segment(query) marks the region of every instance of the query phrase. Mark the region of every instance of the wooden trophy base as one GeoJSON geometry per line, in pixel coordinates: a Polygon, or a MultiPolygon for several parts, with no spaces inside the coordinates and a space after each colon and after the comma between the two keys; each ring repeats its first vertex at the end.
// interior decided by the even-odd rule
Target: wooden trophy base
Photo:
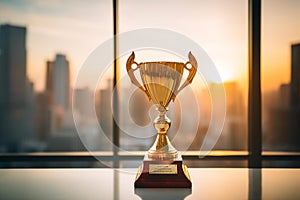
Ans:
{"type": "Polygon", "coordinates": [[[143,163],[139,168],[134,185],[136,189],[137,188],[191,188],[192,184],[191,185],[191,180],[186,166],[183,164],[182,160],[181,155],[178,155],[178,158],[174,160],[153,160],[148,158],[148,152],[145,156],[143,163]]]}

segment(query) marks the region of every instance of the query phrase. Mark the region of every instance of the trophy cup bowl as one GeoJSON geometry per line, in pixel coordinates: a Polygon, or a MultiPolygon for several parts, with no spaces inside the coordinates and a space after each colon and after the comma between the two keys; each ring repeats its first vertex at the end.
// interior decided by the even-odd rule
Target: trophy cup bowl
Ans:
{"type": "Polygon", "coordinates": [[[170,101],[175,100],[176,96],[181,90],[192,82],[197,70],[197,62],[193,55],[189,52],[189,61],[185,63],[175,62],[146,62],[138,63],[134,61],[135,55],[133,51],[126,63],[127,71],[132,83],[145,92],[151,102],[157,106],[158,116],[154,121],[154,126],[157,131],[157,137],[152,147],[148,151],[145,156],[143,164],[140,168],[135,183],[135,187],[191,187],[191,182],[186,167],[182,162],[181,154],[173,147],[168,138],[167,132],[171,125],[171,121],[166,114],[170,101]],[[140,77],[143,84],[141,85],[136,78],[134,74],[135,70],[139,70],[140,77]],[[186,80],[181,84],[184,71],[186,69],[189,73],[186,80]]]}

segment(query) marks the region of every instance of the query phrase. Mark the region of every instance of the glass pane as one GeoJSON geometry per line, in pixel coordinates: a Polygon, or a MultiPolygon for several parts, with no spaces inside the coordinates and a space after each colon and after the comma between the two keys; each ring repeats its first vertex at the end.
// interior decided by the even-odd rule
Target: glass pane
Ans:
{"type": "Polygon", "coordinates": [[[56,1],[1,1],[0,24],[0,106],[1,110],[0,117],[0,152],[29,152],[52,151],[86,151],[82,143],[90,145],[92,149],[103,150],[108,150],[108,147],[103,145],[93,138],[99,131],[91,128],[89,118],[92,111],[85,108],[85,102],[93,99],[94,93],[88,84],[81,84],[79,88],[75,88],[74,110],[73,114],[80,115],[81,119],[78,128],[89,130],[90,134],[80,140],[73,121],[71,101],[75,78],[79,71],[82,64],[97,45],[112,37],[112,2],[108,0],[102,1],[82,1],[78,0],[56,1]]]}
{"type": "MultiPolygon", "coordinates": [[[[167,29],[185,36],[191,39],[197,44],[201,46],[214,63],[221,77],[222,82],[209,82],[201,71],[195,77],[191,85],[179,93],[174,102],[170,102],[167,114],[172,121],[172,125],[168,133],[170,139],[175,148],[182,151],[189,150],[200,150],[211,122],[213,108],[211,96],[223,85],[226,92],[226,114],[225,123],[220,137],[214,148],[220,150],[247,150],[247,90],[248,86],[247,81],[247,1],[232,0],[194,1],[145,1],[132,0],[128,1],[120,1],[119,14],[120,33],[146,28],[152,28],[167,29]]],[[[132,49],[120,55],[121,89],[121,101],[120,122],[122,131],[120,140],[122,150],[148,150],[156,137],[156,131],[153,127],[152,123],[157,114],[153,105],[147,98],[145,94],[131,83],[126,70],[126,62],[132,52],[135,51],[135,61],[138,63],[152,61],[162,61],[187,62],[189,46],[184,55],[177,56],[171,49],[145,48],[132,49]]],[[[199,70],[208,67],[202,65],[202,60],[198,60],[199,70]]],[[[129,43],[120,41],[120,50],[129,43]]],[[[143,40],[156,40],[150,35],[143,40]]],[[[177,44],[170,36],[170,42],[177,44]]],[[[137,71],[136,77],[141,81],[137,71]]],[[[133,38],[132,43],[136,42],[133,38]]]]}
{"type": "MultiPolygon", "coordinates": [[[[300,128],[299,124],[300,118],[300,42],[300,24],[299,20],[300,16],[299,10],[300,6],[300,2],[292,0],[283,1],[275,0],[264,0],[262,4],[262,94],[263,100],[262,105],[263,127],[263,149],[269,151],[300,151],[300,128]]],[[[279,166],[280,164],[274,162],[274,166],[279,166]]],[[[267,166],[272,166],[270,162],[267,166]]]]}

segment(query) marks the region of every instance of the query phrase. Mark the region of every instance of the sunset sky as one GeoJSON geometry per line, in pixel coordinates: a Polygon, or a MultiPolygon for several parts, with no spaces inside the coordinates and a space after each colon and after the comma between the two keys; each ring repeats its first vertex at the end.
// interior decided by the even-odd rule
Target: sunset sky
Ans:
{"type": "MultiPolygon", "coordinates": [[[[48,1],[38,0],[0,0],[0,23],[8,23],[27,27],[27,75],[35,84],[35,89],[40,90],[44,89],[45,69],[45,62],[49,59],[53,60],[56,53],[65,53],[71,65],[73,79],[90,52],[103,42],[112,37],[112,1],[106,0],[90,0],[86,1],[76,0],[52,0],[48,1]]],[[[149,1],[128,0],[124,1],[120,0],[119,11],[120,33],[140,28],[163,28],[172,30],[185,35],[199,44],[210,56],[219,70],[221,77],[224,81],[235,80],[239,81],[242,86],[246,86],[248,69],[247,68],[247,25],[248,5],[247,0],[173,1],[161,1],[157,0],[149,1]]],[[[280,84],[289,82],[290,74],[290,45],[300,40],[300,0],[262,0],[262,82],[263,90],[277,89],[280,84]]]]}

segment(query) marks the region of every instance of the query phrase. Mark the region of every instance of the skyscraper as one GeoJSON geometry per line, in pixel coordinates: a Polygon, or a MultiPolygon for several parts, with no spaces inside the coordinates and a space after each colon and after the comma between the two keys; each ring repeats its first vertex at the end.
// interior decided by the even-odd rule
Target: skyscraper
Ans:
{"type": "Polygon", "coordinates": [[[69,109],[70,99],[70,80],[69,67],[69,63],[65,55],[61,54],[57,54],[55,59],[53,63],[53,77],[50,75],[49,79],[53,79],[53,85],[54,105],[63,108],[64,110],[68,110],[69,109]]]}
{"type": "Polygon", "coordinates": [[[34,111],[33,88],[33,84],[28,81],[26,77],[26,27],[14,26],[6,24],[0,26],[0,111],[0,151],[18,151],[20,146],[23,141],[32,139],[33,135],[33,125],[34,111]]]}
{"type": "Polygon", "coordinates": [[[16,107],[21,107],[25,104],[26,82],[26,48],[25,44],[26,40],[26,28],[6,24],[0,26],[0,47],[1,51],[0,56],[0,105],[9,105],[16,107]]]}
{"type": "Polygon", "coordinates": [[[300,43],[292,45],[292,57],[291,79],[291,106],[294,107],[300,107],[300,43]]]}
{"type": "Polygon", "coordinates": [[[113,115],[111,103],[112,99],[112,81],[113,80],[109,79],[107,81],[107,87],[104,89],[102,89],[98,92],[100,92],[99,102],[98,113],[97,112],[98,116],[99,122],[103,132],[111,141],[112,139],[112,126],[113,122],[112,119],[113,115]]]}
{"type": "Polygon", "coordinates": [[[218,84],[213,82],[210,86],[212,94],[213,93],[218,97],[219,93],[222,88],[222,84],[225,90],[226,94],[226,117],[222,133],[215,147],[217,149],[229,149],[242,150],[246,149],[246,125],[245,110],[242,91],[238,86],[237,82],[232,81],[218,84]]]}
{"type": "Polygon", "coordinates": [[[49,139],[51,135],[56,134],[57,131],[64,127],[65,124],[63,122],[66,117],[70,115],[70,82],[69,63],[65,55],[61,54],[56,54],[54,61],[46,61],[46,73],[45,88],[45,92],[37,95],[37,107],[38,111],[37,116],[42,116],[46,115],[48,117],[38,117],[37,120],[40,123],[46,125],[42,128],[38,123],[37,127],[38,133],[40,139],[49,139]]]}
{"type": "Polygon", "coordinates": [[[48,97],[48,101],[49,105],[53,105],[54,101],[53,96],[54,96],[53,85],[54,85],[53,80],[53,62],[51,61],[47,61],[46,64],[47,69],[46,70],[46,83],[45,90],[46,94],[48,97]]]}
{"type": "Polygon", "coordinates": [[[296,150],[299,151],[300,149],[300,123],[299,125],[300,117],[300,43],[292,45],[292,54],[291,85],[291,93],[290,100],[291,98],[290,126],[289,135],[288,140],[289,138],[289,144],[292,150],[296,150]]]}
{"type": "Polygon", "coordinates": [[[290,83],[286,84],[281,84],[277,95],[273,94],[266,103],[268,106],[268,113],[269,129],[266,136],[269,140],[267,145],[269,145],[272,150],[296,151],[300,151],[300,123],[299,125],[300,117],[300,44],[295,44],[291,46],[291,79],[290,83]]]}
{"type": "Polygon", "coordinates": [[[83,88],[80,88],[74,89],[74,96],[73,100],[74,104],[74,109],[82,116],[82,120],[84,121],[92,117],[93,115],[93,111],[94,111],[90,105],[93,104],[94,104],[93,98],[94,98],[93,92],[87,87],[83,88]]]}

